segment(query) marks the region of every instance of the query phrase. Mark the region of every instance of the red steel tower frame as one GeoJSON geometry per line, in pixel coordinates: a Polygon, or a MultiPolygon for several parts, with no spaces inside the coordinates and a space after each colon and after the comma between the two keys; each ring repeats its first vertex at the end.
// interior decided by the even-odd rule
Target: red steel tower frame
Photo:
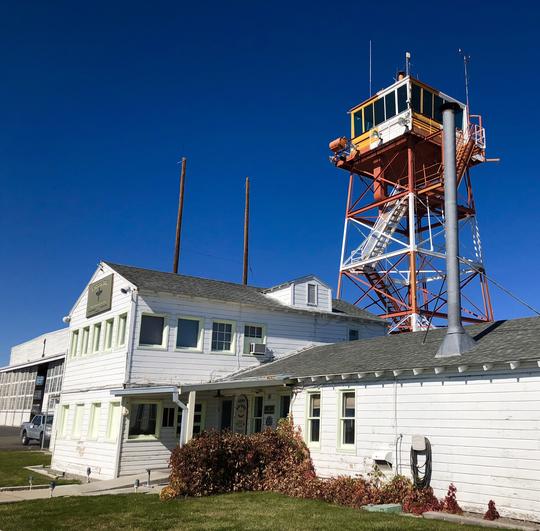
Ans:
{"type": "MultiPolygon", "coordinates": [[[[392,332],[413,331],[446,324],[446,302],[444,224],[444,192],[442,142],[442,130],[433,118],[435,106],[440,100],[447,101],[452,99],[407,76],[398,81],[408,87],[407,106],[399,113],[353,140],[340,138],[330,144],[334,155],[331,160],[337,167],[350,172],[338,287],[338,297],[345,295],[355,304],[371,311],[390,321],[392,332]],[[413,84],[433,93],[414,108],[413,84]],[[431,114],[432,119],[422,115],[423,110],[431,114]]],[[[485,161],[485,135],[480,116],[470,116],[464,104],[463,126],[457,132],[456,152],[458,185],[458,213],[460,232],[460,270],[462,294],[462,318],[465,323],[493,321],[493,313],[483,261],[470,173],[472,167],[485,161]]],[[[385,98],[382,92],[367,101],[385,98]]],[[[360,120],[367,126],[365,109],[360,120]]],[[[391,113],[393,104],[386,104],[391,113]]]]}

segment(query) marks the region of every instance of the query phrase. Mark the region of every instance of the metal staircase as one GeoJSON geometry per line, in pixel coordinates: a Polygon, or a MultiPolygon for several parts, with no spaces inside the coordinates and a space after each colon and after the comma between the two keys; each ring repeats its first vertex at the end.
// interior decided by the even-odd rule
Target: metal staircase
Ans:
{"type": "MultiPolygon", "coordinates": [[[[361,261],[366,260],[383,255],[393,234],[407,211],[408,203],[408,197],[404,196],[395,202],[386,204],[368,236],[361,246],[360,251],[361,261]]],[[[394,188],[390,196],[395,195],[398,188],[394,188]]]]}

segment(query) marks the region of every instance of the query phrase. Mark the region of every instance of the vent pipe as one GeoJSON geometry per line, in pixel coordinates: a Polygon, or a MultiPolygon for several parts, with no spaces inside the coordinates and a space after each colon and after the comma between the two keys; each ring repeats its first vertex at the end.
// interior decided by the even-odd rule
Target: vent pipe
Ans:
{"type": "Polygon", "coordinates": [[[442,105],[443,119],[443,151],[444,161],[445,227],[446,249],[448,325],[447,332],[436,354],[436,358],[458,356],[474,347],[475,341],[466,333],[461,320],[461,300],[459,262],[458,258],[459,246],[457,206],[456,144],[455,111],[461,109],[457,103],[449,102],[442,105]]]}

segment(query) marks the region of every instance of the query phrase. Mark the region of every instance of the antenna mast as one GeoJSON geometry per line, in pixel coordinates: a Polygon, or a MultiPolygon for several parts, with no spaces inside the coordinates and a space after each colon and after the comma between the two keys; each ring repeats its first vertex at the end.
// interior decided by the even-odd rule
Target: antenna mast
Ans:
{"type": "Polygon", "coordinates": [[[458,52],[461,56],[462,54],[464,65],[465,87],[466,102],[467,110],[467,114],[469,114],[469,84],[468,65],[470,60],[470,56],[465,53],[463,49],[459,48],[458,52]]]}
{"type": "Polygon", "coordinates": [[[243,284],[247,286],[248,280],[248,263],[249,241],[249,214],[250,192],[250,186],[249,177],[246,177],[245,190],[245,206],[244,229],[244,239],[243,262],[243,284]]]}
{"type": "Polygon", "coordinates": [[[372,42],[370,38],[369,43],[369,95],[371,98],[372,92],[372,42]]]}
{"type": "Polygon", "coordinates": [[[186,157],[182,157],[181,162],[180,188],[179,195],[179,200],[176,231],[175,250],[173,265],[173,271],[176,275],[178,272],[179,258],[180,248],[181,230],[183,213],[184,191],[186,168],[186,157]]]}

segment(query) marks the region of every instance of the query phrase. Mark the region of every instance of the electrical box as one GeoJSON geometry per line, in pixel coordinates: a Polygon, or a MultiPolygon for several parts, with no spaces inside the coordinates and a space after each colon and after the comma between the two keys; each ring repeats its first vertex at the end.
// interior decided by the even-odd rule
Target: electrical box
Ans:
{"type": "Polygon", "coordinates": [[[419,452],[423,452],[426,451],[426,447],[425,438],[423,435],[419,435],[417,434],[412,436],[412,449],[419,452]]]}

